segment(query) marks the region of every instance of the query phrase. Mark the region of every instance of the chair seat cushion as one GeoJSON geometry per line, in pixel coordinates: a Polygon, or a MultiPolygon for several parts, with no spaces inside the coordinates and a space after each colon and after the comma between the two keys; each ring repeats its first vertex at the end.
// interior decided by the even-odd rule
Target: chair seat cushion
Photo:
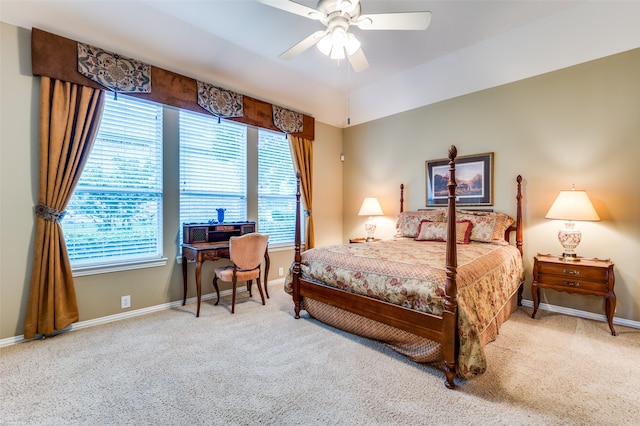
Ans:
{"type": "MultiPolygon", "coordinates": [[[[233,280],[233,265],[227,265],[229,266],[220,267],[216,268],[215,273],[218,278],[223,281],[230,282],[233,280]]],[[[258,278],[260,273],[259,268],[254,270],[246,271],[237,271],[236,273],[237,281],[246,281],[258,278]]]]}

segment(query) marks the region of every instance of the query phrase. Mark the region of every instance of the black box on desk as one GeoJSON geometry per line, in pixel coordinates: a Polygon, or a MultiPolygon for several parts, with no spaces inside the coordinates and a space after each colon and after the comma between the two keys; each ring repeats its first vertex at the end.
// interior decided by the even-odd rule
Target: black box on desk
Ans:
{"type": "Polygon", "coordinates": [[[255,222],[231,222],[225,223],[210,224],[206,223],[194,224],[183,224],[183,243],[188,244],[224,241],[228,241],[231,236],[240,236],[248,233],[252,233],[256,231],[256,226],[255,222]]]}

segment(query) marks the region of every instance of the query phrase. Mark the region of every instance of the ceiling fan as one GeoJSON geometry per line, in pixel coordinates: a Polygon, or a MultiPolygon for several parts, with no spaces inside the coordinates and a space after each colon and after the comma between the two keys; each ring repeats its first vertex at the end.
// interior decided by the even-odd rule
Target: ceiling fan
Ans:
{"type": "Polygon", "coordinates": [[[429,26],[431,18],[431,12],[426,11],[373,14],[361,14],[361,0],[319,0],[315,9],[303,5],[293,1],[279,0],[258,0],[262,3],[310,19],[319,21],[328,28],[317,31],[301,41],[280,55],[279,58],[287,60],[291,59],[314,45],[324,54],[338,60],[347,58],[355,72],[359,72],[369,68],[369,63],[361,48],[361,44],[350,30],[351,24],[363,30],[425,30],[429,26]]]}

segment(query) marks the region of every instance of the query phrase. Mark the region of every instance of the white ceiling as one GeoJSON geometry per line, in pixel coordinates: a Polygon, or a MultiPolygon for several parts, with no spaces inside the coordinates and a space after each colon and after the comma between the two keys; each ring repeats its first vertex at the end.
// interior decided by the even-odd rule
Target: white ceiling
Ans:
{"type": "MultiPolygon", "coordinates": [[[[640,1],[492,0],[403,1],[361,0],[363,14],[427,10],[432,12],[431,26],[425,31],[363,31],[352,27],[370,63],[369,69],[355,74],[345,61],[332,61],[313,47],[288,62],[278,59],[278,55],[323,26],[317,22],[249,0],[140,0],[101,1],[97,0],[0,0],[0,20],[29,29],[34,27],[132,57],[157,66],[309,114],[326,123],[341,127],[360,123],[431,103],[583,62],[640,46],[640,1]]],[[[315,8],[316,0],[298,0],[302,4],[315,8]]]]}

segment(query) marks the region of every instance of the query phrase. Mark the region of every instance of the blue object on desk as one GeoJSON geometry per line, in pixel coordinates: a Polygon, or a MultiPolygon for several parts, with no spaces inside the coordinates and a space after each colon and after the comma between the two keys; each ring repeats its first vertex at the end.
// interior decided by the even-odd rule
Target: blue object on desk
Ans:
{"type": "Polygon", "coordinates": [[[217,216],[219,224],[224,222],[224,216],[226,209],[222,208],[217,208],[216,210],[217,212],[217,216]]]}

